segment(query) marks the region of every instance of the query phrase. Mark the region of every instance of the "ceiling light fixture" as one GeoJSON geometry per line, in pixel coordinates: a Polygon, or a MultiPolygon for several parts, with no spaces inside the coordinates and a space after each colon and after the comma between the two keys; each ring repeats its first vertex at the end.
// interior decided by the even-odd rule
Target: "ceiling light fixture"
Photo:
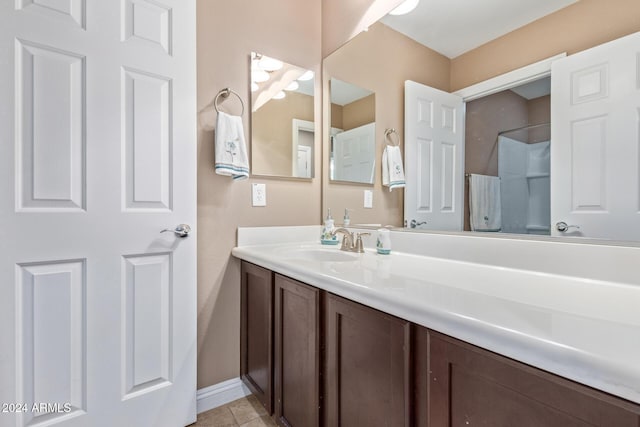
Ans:
{"type": "Polygon", "coordinates": [[[264,55],[259,59],[258,64],[260,68],[266,71],[276,71],[282,68],[283,66],[283,62],[273,58],[264,55]]]}
{"type": "Polygon", "coordinates": [[[282,91],[281,91],[277,93],[271,98],[274,99],[281,99],[285,98],[286,94],[282,91]]]}
{"type": "Polygon", "coordinates": [[[253,82],[259,83],[264,82],[269,80],[269,73],[263,70],[259,70],[253,69],[251,72],[251,77],[253,82]]]}
{"type": "Polygon", "coordinates": [[[403,15],[408,13],[415,9],[419,2],[419,0],[406,0],[390,12],[388,13],[391,15],[403,15]]]}
{"type": "Polygon", "coordinates": [[[309,70],[297,79],[300,81],[307,81],[313,79],[314,75],[313,71],[309,70]]]}
{"type": "Polygon", "coordinates": [[[256,82],[251,82],[251,92],[254,92],[258,90],[259,88],[259,87],[256,82]]]}
{"type": "Polygon", "coordinates": [[[285,90],[290,91],[294,91],[298,89],[299,87],[299,83],[296,81],[292,81],[286,88],[285,86],[285,90]]]}

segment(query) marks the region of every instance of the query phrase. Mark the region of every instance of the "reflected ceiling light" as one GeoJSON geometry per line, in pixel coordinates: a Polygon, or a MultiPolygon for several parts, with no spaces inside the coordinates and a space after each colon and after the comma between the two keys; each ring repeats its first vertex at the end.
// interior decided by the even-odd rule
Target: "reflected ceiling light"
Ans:
{"type": "Polygon", "coordinates": [[[297,79],[300,81],[307,81],[313,79],[314,75],[313,71],[309,70],[302,75],[302,76],[297,79]]]}
{"type": "Polygon", "coordinates": [[[419,0],[406,0],[390,12],[388,13],[391,15],[403,15],[408,13],[415,9],[419,2],[419,0]]]}
{"type": "Polygon", "coordinates": [[[256,82],[251,82],[251,92],[254,92],[258,90],[259,88],[259,87],[256,82]]]}
{"type": "Polygon", "coordinates": [[[257,83],[264,82],[268,80],[269,80],[269,73],[263,70],[257,70],[255,69],[251,71],[251,73],[252,81],[257,83]]]}
{"type": "Polygon", "coordinates": [[[264,55],[259,59],[258,64],[260,68],[266,71],[275,71],[281,69],[283,66],[283,62],[273,58],[264,55]]]}
{"type": "Polygon", "coordinates": [[[277,93],[271,98],[274,99],[281,99],[285,98],[286,94],[282,91],[281,91],[277,93]]]}
{"type": "Polygon", "coordinates": [[[285,90],[290,91],[294,91],[298,89],[299,87],[299,83],[296,81],[292,81],[285,89],[285,90]]]}

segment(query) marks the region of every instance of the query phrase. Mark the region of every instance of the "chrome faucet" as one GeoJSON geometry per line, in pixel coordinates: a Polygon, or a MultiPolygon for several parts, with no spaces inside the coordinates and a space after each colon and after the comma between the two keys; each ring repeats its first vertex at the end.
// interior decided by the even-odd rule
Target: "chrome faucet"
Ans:
{"type": "Polygon", "coordinates": [[[364,253],[364,248],[362,240],[362,236],[369,235],[371,234],[367,232],[359,233],[350,232],[348,229],[342,227],[334,230],[332,233],[334,236],[339,233],[344,234],[340,250],[359,253],[364,253]]]}

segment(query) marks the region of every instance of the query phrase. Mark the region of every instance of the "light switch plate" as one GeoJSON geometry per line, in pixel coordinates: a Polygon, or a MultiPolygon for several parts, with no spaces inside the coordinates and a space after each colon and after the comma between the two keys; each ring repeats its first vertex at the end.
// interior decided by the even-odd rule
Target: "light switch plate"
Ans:
{"type": "Polygon", "coordinates": [[[252,183],[252,206],[257,207],[266,206],[266,184],[262,183],[252,183]]]}
{"type": "Polygon", "coordinates": [[[373,192],[370,190],[364,190],[364,208],[372,208],[373,206],[373,192]]]}

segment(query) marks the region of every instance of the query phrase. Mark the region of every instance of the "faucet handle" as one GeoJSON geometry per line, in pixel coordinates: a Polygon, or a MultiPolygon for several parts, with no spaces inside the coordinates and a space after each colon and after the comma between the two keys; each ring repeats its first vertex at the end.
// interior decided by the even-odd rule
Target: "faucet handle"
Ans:
{"type": "Polygon", "coordinates": [[[336,234],[340,233],[344,235],[343,240],[342,238],[341,250],[347,251],[351,251],[352,248],[354,244],[354,238],[353,233],[348,230],[348,229],[341,227],[334,230],[333,229],[332,235],[336,235],[336,234]]]}
{"type": "Polygon", "coordinates": [[[362,236],[369,236],[372,234],[368,232],[363,232],[361,233],[356,233],[355,251],[359,253],[363,253],[364,249],[362,240],[362,236]]]}

